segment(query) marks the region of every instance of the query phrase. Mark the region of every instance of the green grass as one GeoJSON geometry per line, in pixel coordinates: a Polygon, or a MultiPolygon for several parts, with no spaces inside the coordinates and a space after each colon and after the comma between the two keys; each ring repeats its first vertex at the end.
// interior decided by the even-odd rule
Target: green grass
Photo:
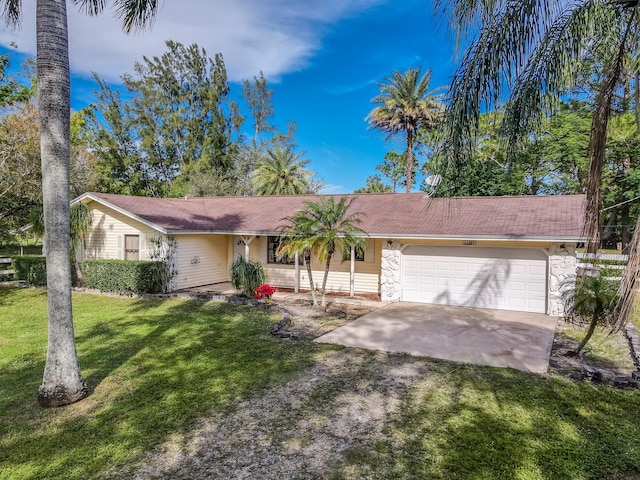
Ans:
{"type": "Polygon", "coordinates": [[[354,465],[347,458],[341,472],[349,471],[350,475],[338,474],[334,478],[429,479],[573,479],[640,478],[640,439],[638,433],[640,418],[640,398],[636,391],[625,391],[540,376],[534,376],[511,370],[480,367],[442,365],[423,382],[417,393],[407,398],[394,417],[384,439],[366,453],[358,450],[354,465]]]}
{"type": "Polygon", "coordinates": [[[197,301],[160,301],[120,298],[83,294],[74,296],[74,312],[78,352],[85,379],[90,389],[90,396],[77,404],[57,409],[42,409],[37,405],[36,394],[43,371],[46,349],[46,294],[43,290],[0,288],[0,464],[0,478],[24,479],[59,478],[94,478],[102,475],[106,469],[120,467],[141,458],[143,453],[171,437],[188,434],[196,419],[212,409],[222,412],[230,409],[241,399],[261,388],[280,384],[309,363],[316,346],[302,342],[286,342],[272,337],[268,331],[276,319],[257,309],[197,301]]]}
{"type": "MultiPolygon", "coordinates": [[[[77,404],[57,409],[40,409],[35,398],[42,374],[46,347],[46,293],[39,289],[0,289],[0,479],[54,479],[99,478],[134,466],[150,451],[168,441],[185,446],[199,418],[213,414],[230,415],[240,400],[279,386],[311,365],[322,353],[336,348],[304,341],[288,342],[273,338],[268,331],[276,319],[254,308],[196,301],[146,300],[81,294],[73,297],[78,352],[91,395],[77,404]]],[[[319,478],[346,479],[603,479],[640,478],[640,392],[573,382],[550,375],[535,375],[507,369],[468,366],[392,355],[393,364],[414,363],[426,369],[426,374],[400,396],[400,405],[391,405],[381,433],[374,443],[355,438],[352,445],[319,478]]],[[[371,372],[383,372],[390,357],[368,352],[354,352],[363,367],[334,373],[331,382],[320,382],[312,395],[296,400],[296,418],[323,417],[328,422],[345,414],[344,402],[355,391],[381,392],[382,399],[389,382],[371,372]]],[[[276,440],[283,433],[264,432],[276,440]]]]}
{"type": "MultiPolygon", "coordinates": [[[[597,328],[582,352],[589,362],[601,367],[608,368],[617,368],[634,369],[633,361],[629,351],[628,341],[622,332],[611,333],[608,329],[597,328]]],[[[574,342],[577,347],[584,337],[586,333],[586,327],[567,325],[560,334],[570,338],[574,342]]]]}

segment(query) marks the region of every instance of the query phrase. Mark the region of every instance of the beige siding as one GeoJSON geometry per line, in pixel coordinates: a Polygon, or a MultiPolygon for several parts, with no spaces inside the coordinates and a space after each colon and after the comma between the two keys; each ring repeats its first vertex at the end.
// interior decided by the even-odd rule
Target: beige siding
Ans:
{"type": "MultiPolygon", "coordinates": [[[[294,288],[295,282],[295,271],[293,266],[264,265],[268,276],[268,282],[272,285],[285,288],[294,288]]],[[[305,267],[301,267],[302,270],[305,267]]]]}
{"type": "Polygon", "coordinates": [[[179,289],[229,281],[227,254],[228,250],[228,239],[226,235],[177,235],[177,253],[176,257],[177,271],[177,288],[179,289]]]}
{"type": "Polygon", "coordinates": [[[116,259],[123,258],[124,235],[140,235],[140,259],[148,260],[147,252],[151,249],[151,240],[155,233],[153,229],[114,210],[95,202],[90,202],[88,205],[92,213],[93,218],[92,225],[87,240],[87,247],[84,251],[84,259],[116,259]]]}
{"type": "MultiPolygon", "coordinates": [[[[377,239],[369,239],[369,247],[373,251],[364,257],[372,261],[355,262],[355,269],[354,288],[356,293],[364,293],[379,294],[379,289],[381,262],[381,241],[377,239]]],[[[267,237],[262,236],[253,240],[250,245],[250,255],[252,259],[262,261],[269,276],[269,282],[275,286],[286,288],[295,288],[295,269],[294,265],[267,264],[267,237]]],[[[327,291],[350,292],[350,261],[341,262],[341,256],[337,253],[332,259],[329,275],[327,281],[327,291]]],[[[312,273],[315,283],[320,287],[323,279],[324,271],[324,264],[315,255],[312,260],[312,273]]],[[[300,281],[299,287],[304,290],[309,288],[309,283],[307,271],[305,265],[299,265],[300,281]]]]}

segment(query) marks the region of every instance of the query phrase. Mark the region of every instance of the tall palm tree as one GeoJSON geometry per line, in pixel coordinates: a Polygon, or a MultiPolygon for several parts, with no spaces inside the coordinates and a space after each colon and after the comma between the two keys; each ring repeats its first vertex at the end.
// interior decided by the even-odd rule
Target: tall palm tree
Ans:
{"type": "Polygon", "coordinates": [[[253,176],[253,180],[257,195],[294,195],[314,193],[317,189],[313,181],[313,173],[305,167],[311,162],[302,158],[302,154],[295,153],[292,146],[288,145],[286,147],[278,146],[268,150],[259,162],[253,176]]]}
{"type": "MultiPolygon", "coordinates": [[[[314,292],[314,286],[311,274],[310,261],[311,251],[316,250],[318,258],[325,263],[324,275],[321,290],[321,306],[326,308],[326,285],[332,257],[336,251],[347,252],[352,246],[364,249],[366,233],[358,227],[360,220],[360,213],[348,213],[354,198],[341,197],[337,203],[333,197],[320,197],[316,202],[308,201],[303,202],[303,208],[290,217],[284,218],[289,224],[281,229],[282,233],[279,253],[305,253],[305,263],[308,269],[311,291],[314,292]]],[[[318,304],[313,294],[314,305],[318,304]]]]}
{"type": "Polygon", "coordinates": [[[421,68],[410,68],[403,74],[396,70],[386,79],[386,83],[378,83],[381,93],[371,101],[380,104],[372,110],[366,118],[373,129],[386,133],[390,137],[400,134],[406,135],[406,192],[410,192],[413,179],[413,171],[415,162],[414,145],[419,130],[432,130],[436,128],[440,121],[443,108],[439,96],[436,92],[440,89],[429,90],[432,71],[428,70],[421,76],[421,68]]]}
{"type": "MultiPolygon", "coordinates": [[[[38,400],[41,406],[61,406],[80,400],[87,395],[87,387],[82,377],[75,346],[71,300],[70,224],[69,185],[70,151],[70,81],[66,0],[37,0],[36,13],[37,56],[36,61],[44,210],[48,300],[48,346],[43,381],[38,391],[38,400]]],[[[157,0],[113,0],[117,17],[122,20],[126,33],[142,27],[154,19],[158,7],[157,0]]],[[[9,26],[18,26],[21,17],[22,5],[20,0],[0,0],[0,14],[9,26]]],[[[101,12],[109,2],[102,0],[72,0],[89,15],[95,15],[101,12]]]]}
{"type": "MultiPolygon", "coordinates": [[[[590,167],[585,214],[585,234],[588,250],[593,252],[599,247],[601,231],[601,180],[608,123],[611,116],[614,93],[622,79],[628,52],[637,47],[639,32],[638,0],[582,0],[571,2],[560,0],[500,0],[487,2],[482,0],[437,0],[436,7],[443,15],[450,15],[462,35],[471,32],[479,32],[464,54],[450,86],[444,132],[444,181],[460,181],[459,174],[472,159],[471,152],[478,129],[481,111],[495,106],[497,102],[507,98],[502,125],[502,131],[512,152],[537,128],[544,117],[558,105],[559,100],[577,85],[584,64],[583,60],[596,51],[606,56],[599,72],[602,78],[596,98],[588,152],[590,167]]],[[[625,305],[621,307],[621,326],[628,320],[640,269],[626,268],[620,297],[625,305]]],[[[629,262],[640,268],[640,262],[629,262]]],[[[635,240],[640,243],[640,233],[635,240]]]]}

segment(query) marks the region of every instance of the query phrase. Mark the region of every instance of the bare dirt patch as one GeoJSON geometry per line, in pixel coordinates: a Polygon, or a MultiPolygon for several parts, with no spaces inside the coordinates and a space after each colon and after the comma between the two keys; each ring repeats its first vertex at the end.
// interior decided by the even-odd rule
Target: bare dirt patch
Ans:
{"type": "Polygon", "coordinates": [[[346,303],[331,302],[326,310],[319,307],[313,307],[312,302],[302,301],[295,302],[282,302],[277,304],[272,307],[273,310],[281,314],[289,314],[292,319],[291,331],[297,333],[300,338],[307,339],[313,339],[342,326],[374,310],[379,307],[366,304],[346,303]]]}
{"type": "Polygon", "coordinates": [[[188,479],[231,478],[236,479],[292,479],[327,478],[328,472],[350,452],[371,451],[414,381],[428,373],[430,363],[407,356],[374,352],[366,353],[344,350],[328,352],[320,356],[315,365],[297,378],[278,388],[271,389],[239,404],[235,412],[229,415],[212,414],[211,418],[203,419],[190,438],[176,438],[148,456],[134,478],[155,479],[159,478],[188,479]]]}

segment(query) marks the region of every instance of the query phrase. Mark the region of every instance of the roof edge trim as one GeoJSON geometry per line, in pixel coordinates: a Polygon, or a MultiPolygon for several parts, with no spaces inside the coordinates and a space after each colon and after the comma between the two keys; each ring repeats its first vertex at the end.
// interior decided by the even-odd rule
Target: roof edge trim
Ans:
{"type": "Polygon", "coordinates": [[[165,234],[171,233],[164,228],[159,226],[156,224],[134,214],[105,200],[90,193],[86,193],[71,201],[71,205],[88,200],[94,201],[114,210],[118,212],[159,232],[165,234]]]}

